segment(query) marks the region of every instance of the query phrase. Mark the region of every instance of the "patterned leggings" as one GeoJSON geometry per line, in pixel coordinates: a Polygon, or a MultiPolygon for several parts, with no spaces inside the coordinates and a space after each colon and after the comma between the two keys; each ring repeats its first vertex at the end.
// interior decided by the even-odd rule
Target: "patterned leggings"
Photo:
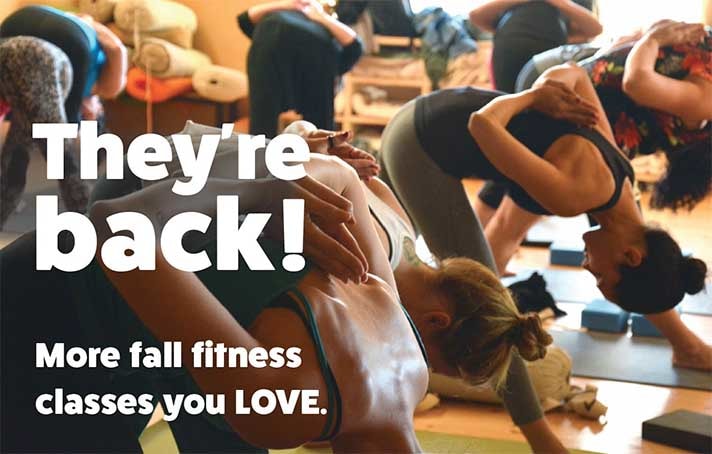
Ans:
{"type": "MultiPolygon", "coordinates": [[[[0,227],[2,227],[18,205],[24,191],[31,150],[39,148],[46,160],[46,139],[32,140],[32,123],[67,123],[64,104],[72,84],[72,66],[67,56],[56,46],[37,38],[21,36],[0,40],[0,98],[11,106],[11,126],[0,156],[0,227]]],[[[66,143],[64,161],[64,179],[59,181],[60,194],[68,210],[82,212],[87,208],[89,188],[79,177],[79,168],[74,151],[78,145],[77,139],[66,143]]]]}

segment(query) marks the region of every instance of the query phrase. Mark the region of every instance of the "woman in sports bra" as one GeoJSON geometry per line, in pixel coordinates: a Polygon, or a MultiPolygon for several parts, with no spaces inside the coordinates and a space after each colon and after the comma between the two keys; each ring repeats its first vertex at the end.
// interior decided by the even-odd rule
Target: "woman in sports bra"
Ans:
{"type": "Polygon", "coordinates": [[[685,327],[672,309],[686,293],[693,294],[702,290],[707,266],[700,260],[683,256],[678,245],[665,231],[646,225],[636,204],[633,188],[633,172],[627,159],[614,144],[613,134],[587,74],[576,65],[564,65],[548,70],[533,89],[514,95],[472,89],[444,90],[427,95],[405,106],[389,123],[382,138],[384,172],[431,249],[438,256],[462,255],[474,258],[489,240],[499,271],[503,269],[529,227],[543,214],[570,216],[589,212],[602,227],[585,234],[586,258],[584,265],[597,279],[598,287],[607,298],[629,311],[647,314],[672,343],[675,353],[674,363],[681,366],[711,369],[710,348],[685,327]],[[501,206],[508,217],[495,215],[488,225],[486,240],[460,181],[466,176],[505,182],[510,191],[501,206]],[[513,232],[511,224],[520,228],[513,232]]]}
{"type": "MultiPolygon", "coordinates": [[[[330,441],[335,451],[420,451],[412,425],[413,410],[425,393],[428,380],[425,351],[433,370],[465,376],[479,383],[491,378],[496,385],[504,383],[512,347],[541,356],[552,339],[544,332],[537,317],[519,315],[510,296],[493,273],[485,271],[470,286],[470,304],[456,304],[445,297],[401,306],[386,254],[371,223],[364,190],[355,171],[336,158],[314,155],[306,167],[310,176],[296,183],[263,178],[252,181],[211,178],[203,191],[193,198],[179,197],[171,192],[172,181],[161,182],[119,198],[95,203],[90,214],[100,236],[99,248],[110,235],[105,219],[114,212],[138,211],[148,215],[159,232],[164,222],[178,212],[195,211],[214,217],[216,194],[239,194],[243,212],[280,212],[283,198],[305,198],[308,215],[305,227],[305,252],[312,261],[303,272],[250,273],[243,264],[238,272],[208,270],[194,274],[172,269],[157,249],[156,270],[116,273],[101,267],[101,258],[80,273],[36,272],[33,234],[21,238],[2,251],[2,358],[4,388],[3,415],[12,411],[13,418],[3,418],[3,446],[11,450],[136,449],[136,438],[145,423],[146,415],[38,416],[33,402],[39,389],[63,388],[77,392],[183,393],[198,389],[205,393],[232,395],[237,388],[250,395],[257,389],[319,389],[318,405],[327,413],[310,415],[235,415],[230,403],[226,417],[182,416],[170,425],[181,450],[256,452],[266,448],[283,448],[318,439],[330,441]],[[257,347],[300,347],[302,366],[294,369],[183,369],[169,372],[152,370],[42,370],[34,368],[34,342],[63,342],[68,345],[129,345],[136,339],[150,345],[166,340],[182,341],[186,358],[193,343],[209,339],[228,346],[257,347]],[[418,332],[426,333],[421,343],[418,332]]],[[[281,241],[262,240],[268,257],[278,264],[283,253],[281,241]]],[[[194,250],[206,250],[215,263],[216,245],[209,240],[194,250]]],[[[197,242],[185,245],[192,252],[197,242]]]]}

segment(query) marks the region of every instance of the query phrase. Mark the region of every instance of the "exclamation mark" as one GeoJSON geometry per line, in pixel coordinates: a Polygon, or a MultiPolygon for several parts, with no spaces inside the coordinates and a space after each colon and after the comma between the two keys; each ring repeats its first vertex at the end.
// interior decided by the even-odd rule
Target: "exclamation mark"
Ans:
{"type": "Polygon", "coordinates": [[[297,272],[302,270],[305,266],[305,260],[302,255],[303,250],[304,218],[304,209],[305,203],[303,199],[288,199],[283,200],[284,238],[284,250],[287,255],[283,258],[282,265],[285,270],[292,272],[297,272]]]}

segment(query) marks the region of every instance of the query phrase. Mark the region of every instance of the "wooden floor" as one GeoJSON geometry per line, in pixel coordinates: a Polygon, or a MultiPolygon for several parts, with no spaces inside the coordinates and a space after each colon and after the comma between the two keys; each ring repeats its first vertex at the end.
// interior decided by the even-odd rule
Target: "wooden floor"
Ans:
{"type": "MultiPolygon", "coordinates": [[[[678,409],[686,409],[712,415],[712,392],[580,378],[573,378],[572,383],[583,387],[588,383],[599,387],[598,399],[609,408],[606,419],[601,422],[590,421],[572,414],[557,411],[547,414],[547,419],[566,447],[619,454],[632,453],[668,453],[683,452],[666,446],[641,440],[641,421],[678,409]]],[[[440,406],[417,416],[415,420],[417,429],[481,437],[524,441],[523,437],[502,407],[452,401],[444,401],[440,406]]],[[[712,265],[712,198],[701,203],[692,213],[682,212],[673,215],[670,211],[655,212],[645,209],[646,219],[660,223],[680,242],[682,247],[692,250],[695,255],[712,265]]],[[[548,249],[522,247],[514,259],[514,264],[529,268],[543,268],[548,266],[548,249]]],[[[683,320],[708,343],[712,343],[712,317],[684,315],[683,320]]],[[[466,184],[470,197],[474,196],[480,185],[473,181],[466,184]]],[[[571,318],[562,320],[563,324],[576,322],[580,314],[572,313],[567,306],[571,318]]],[[[647,207],[647,196],[643,204],[647,207]]],[[[660,361],[670,361],[669,357],[660,361]]]]}

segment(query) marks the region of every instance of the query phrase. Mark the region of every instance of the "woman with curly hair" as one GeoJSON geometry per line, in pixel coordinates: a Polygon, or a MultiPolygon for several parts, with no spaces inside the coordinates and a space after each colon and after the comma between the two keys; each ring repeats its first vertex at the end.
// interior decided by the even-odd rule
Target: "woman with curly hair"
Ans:
{"type": "MultiPolygon", "coordinates": [[[[697,24],[689,24],[665,20],[655,24],[645,33],[640,32],[619,38],[611,45],[579,63],[588,73],[613,130],[617,145],[631,157],[664,152],[668,162],[665,175],[655,184],[650,206],[657,209],[691,209],[709,194],[712,184],[712,102],[706,101],[712,99],[712,28],[697,24]]],[[[489,182],[480,193],[476,206],[480,219],[485,225],[490,220],[505,194],[505,189],[489,182]]],[[[562,63],[575,54],[562,47],[536,56],[551,66],[562,63]]],[[[520,90],[528,89],[538,73],[532,65],[527,65],[519,76],[520,90]]]]}

